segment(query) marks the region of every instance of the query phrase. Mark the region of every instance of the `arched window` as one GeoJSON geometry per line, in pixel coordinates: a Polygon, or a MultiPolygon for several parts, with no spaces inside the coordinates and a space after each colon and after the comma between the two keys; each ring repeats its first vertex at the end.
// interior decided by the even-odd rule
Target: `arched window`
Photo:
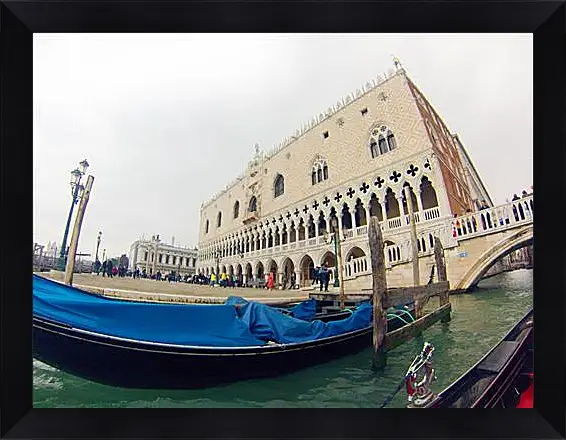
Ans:
{"type": "Polygon", "coordinates": [[[284,193],[284,178],[282,175],[278,174],[275,180],[274,187],[274,197],[278,197],[284,193]]]}
{"type": "Polygon", "coordinates": [[[221,225],[222,218],[222,214],[220,211],[217,216],[217,227],[218,229],[221,225]]]}
{"type": "Polygon", "coordinates": [[[378,148],[377,150],[377,145],[376,141],[372,139],[370,143],[370,149],[372,158],[374,158],[379,155],[378,148]]]}
{"type": "Polygon", "coordinates": [[[396,141],[394,136],[392,132],[389,130],[387,133],[387,141],[389,148],[390,151],[394,150],[396,147],[396,141]]]}
{"type": "Polygon", "coordinates": [[[392,131],[384,125],[380,126],[376,127],[372,130],[369,142],[370,153],[372,158],[373,158],[391,151],[397,148],[395,137],[392,131]]]}
{"type": "Polygon", "coordinates": [[[327,164],[326,159],[317,154],[312,163],[312,171],[311,175],[312,179],[312,184],[314,185],[328,179],[328,168],[327,164]]]}
{"type": "Polygon", "coordinates": [[[379,148],[380,154],[382,154],[387,153],[388,149],[387,150],[387,145],[386,141],[384,137],[380,135],[378,139],[379,148]]]}
{"type": "Polygon", "coordinates": [[[234,205],[233,214],[234,219],[238,218],[239,214],[239,201],[236,201],[234,205]]]}
{"type": "Polygon", "coordinates": [[[257,200],[255,196],[253,196],[250,200],[248,212],[253,212],[257,211],[257,200]]]}
{"type": "Polygon", "coordinates": [[[205,233],[206,235],[209,231],[209,220],[206,220],[205,233]]]}
{"type": "Polygon", "coordinates": [[[426,176],[422,176],[420,187],[421,193],[421,199],[423,210],[439,206],[438,205],[438,201],[437,197],[436,192],[431,183],[426,176]]]}

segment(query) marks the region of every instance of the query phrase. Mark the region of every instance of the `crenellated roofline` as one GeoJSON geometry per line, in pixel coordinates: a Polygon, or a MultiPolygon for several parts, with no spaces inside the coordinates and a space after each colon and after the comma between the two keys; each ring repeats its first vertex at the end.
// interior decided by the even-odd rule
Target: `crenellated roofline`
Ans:
{"type": "MultiPolygon", "coordinates": [[[[327,108],[327,110],[316,115],[309,121],[296,130],[294,135],[286,137],[266,153],[262,152],[259,156],[262,161],[267,161],[280,152],[298,140],[303,136],[318,126],[329,118],[357,101],[378,87],[380,87],[392,78],[400,74],[406,74],[405,69],[394,59],[396,69],[390,69],[382,75],[378,75],[370,81],[368,81],[360,88],[356,89],[356,91],[346,95],[334,105],[327,108]]],[[[202,202],[201,207],[201,211],[206,208],[221,196],[232,188],[246,177],[247,169],[241,173],[223,189],[206,201],[202,202]]],[[[258,146],[256,143],[256,156],[258,156],[257,148],[258,146]]]]}

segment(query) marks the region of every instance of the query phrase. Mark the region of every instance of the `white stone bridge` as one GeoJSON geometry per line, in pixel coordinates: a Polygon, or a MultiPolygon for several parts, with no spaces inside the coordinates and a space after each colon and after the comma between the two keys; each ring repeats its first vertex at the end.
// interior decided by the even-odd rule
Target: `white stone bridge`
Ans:
{"type": "MultiPolygon", "coordinates": [[[[419,256],[420,284],[427,284],[434,264],[433,239],[436,236],[440,238],[444,248],[448,280],[453,291],[465,291],[473,288],[494,264],[508,254],[533,242],[533,195],[499,206],[453,218],[444,218],[436,217],[420,219],[416,212],[419,256]]],[[[409,225],[409,216],[405,215],[398,226],[382,223],[382,231],[386,243],[385,254],[388,286],[393,287],[413,286],[412,257],[409,225]]],[[[342,244],[345,256],[351,255],[351,249],[358,248],[364,251],[362,256],[351,258],[346,257],[344,262],[346,290],[352,292],[368,289],[371,285],[371,268],[367,238],[367,225],[348,238],[348,233],[342,244]]]]}
{"type": "Polygon", "coordinates": [[[453,219],[453,235],[458,244],[451,256],[447,261],[447,270],[452,289],[457,290],[466,290],[475,286],[492,265],[506,255],[533,242],[533,197],[529,196],[497,207],[453,219]]]}

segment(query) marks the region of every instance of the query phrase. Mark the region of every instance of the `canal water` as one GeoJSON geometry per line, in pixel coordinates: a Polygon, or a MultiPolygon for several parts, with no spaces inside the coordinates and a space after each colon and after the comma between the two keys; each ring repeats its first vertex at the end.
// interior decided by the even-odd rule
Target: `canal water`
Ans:
{"type": "MultiPolygon", "coordinates": [[[[223,408],[236,407],[379,407],[396,388],[414,357],[421,351],[424,340],[435,345],[433,360],[438,380],[432,387],[437,393],[462,374],[480,358],[532,307],[533,293],[533,270],[519,270],[498,275],[481,281],[476,292],[451,296],[453,312],[451,323],[437,323],[415,339],[402,345],[388,353],[386,368],[379,373],[371,369],[371,349],[357,354],[277,378],[246,381],[218,387],[198,390],[137,390],[117,388],[95,383],[67,374],[35,360],[33,365],[34,407],[138,408],[153,407],[158,408],[189,407],[223,408]]],[[[404,407],[406,403],[404,388],[389,402],[388,407],[404,407]]],[[[437,298],[430,301],[437,303],[437,298]]]]}

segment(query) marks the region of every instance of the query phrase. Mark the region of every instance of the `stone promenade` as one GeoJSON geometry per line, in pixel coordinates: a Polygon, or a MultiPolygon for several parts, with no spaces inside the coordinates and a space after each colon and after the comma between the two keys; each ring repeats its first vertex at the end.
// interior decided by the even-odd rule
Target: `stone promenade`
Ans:
{"type": "MultiPolygon", "coordinates": [[[[230,288],[212,287],[204,285],[197,285],[180,282],[170,283],[166,281],[158,281],[147,279],[133,279],[129,277],[121,278],[117,277],[111,278],[88,274],[73,274],[73,286],[91,292],[111,297],[116,297],[144,301],[159,301],[179,303],[223,303],[229,295],[239,296],[264,303],[276,303],[300,301],[308,299],[309,292],[296,290],[275,290],[271,291],[263,289],[245,288],[230,288]]],[[[62,282],[64,278],[64,273],[59,271],[52,271],[48,273],[37,273],[41,276],[62,282]]]]}

